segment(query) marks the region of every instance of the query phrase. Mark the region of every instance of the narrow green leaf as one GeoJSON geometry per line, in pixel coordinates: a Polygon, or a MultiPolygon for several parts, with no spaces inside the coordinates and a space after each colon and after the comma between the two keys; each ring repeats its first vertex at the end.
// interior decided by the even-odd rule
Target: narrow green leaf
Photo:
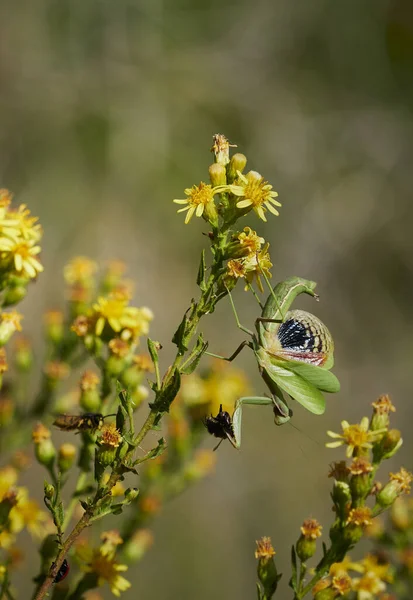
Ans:
{"type": "Polygon", "coordinates": [[[202,291],[205,291],[206,287],[205,282],[205,273],[206,269],[205,254],[205,249],[203,249],[201,253],[200,263],[199,266],[198,270],[197,279],[196,281],[198,286],[199,286],[202,291]]]}
{"type": "Polygon", "coordinates": [[[154,365],[158,364],[159,360],[158,353],[158,349],[161,345],[157,342],[155,342],[149,338],[147,340],[148,350],[154,365]]]}
{"type": "Polygon", "coordinates": [[[208,346],[208,342],[204,341],[202,334],[199,334],[195,349],[194,350],[194,355],[192,360],[182,369],[181,368],[181,373],[189,375],[193,373],[197,367],[202,357],[208,346]]]}
{"type": "Polygon", "coordinates": [[[297,592],[297,561],[295,549],[294,545],[292,545],[291,552],[291,564],[292,576],[289,582],[290,588],[291,586],[295,593],[297,592]]]}
{"type": "Polygon", "coordinates": [[[150,404],[151,409],[155,410],[160,413],[169,412],[170,405],[176,396],[180,388],[181,382],[181,377],[178,369],[175,370],[168,384],[165,388],[160,391],[155,400],[155,402],[150,404]]]}

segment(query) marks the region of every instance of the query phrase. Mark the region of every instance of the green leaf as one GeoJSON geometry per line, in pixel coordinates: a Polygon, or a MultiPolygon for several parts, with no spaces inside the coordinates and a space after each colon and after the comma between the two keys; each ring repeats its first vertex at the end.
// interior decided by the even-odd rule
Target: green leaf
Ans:
{"type": "Polygon", "coordinates": [[[181,382],[181,377],[179,371],[179,369],[175,369],[171,378],[167,386],[159,392],[154,402],[150,404],[150,408],[160,413],[169,412],[170,405],[175,398],[180,388],[181,382]]]}
{"type": "Polygon", "coordinates": [[[300,375],[276,365],[272,364],[266,366],[266,371],[272,380],[284,391],[305,408],[314,414],[319,415],[325,413],[325,399],[319,390],[311,383],[305,380],[300,375]]]}
{"type": "Polygon", "coordinates": [[[186,332],[188,323],[187,312],[184,315],[184,316],[178,328],[174,334],[172,338],[172,342],[178,347],[179,353],[182,356],[188,349],[185,338],[186,338],[186,332]]]}
{"type": "Polygon", "coordinates": [[[306,363],[297,361],[279,361],[278,364],[288,369],[293,371],[307,381],[312,384],[320,390],[330,393],[337,393],[340,389],[340,382],[334,374],[324,368],[306,363]]]}
{"type": "Polygon", "coordinates": [[[159,360],[158,353],[158,349],[161,345],[157,342],[155,342],[149,338],[147,340],[148,350],[154,365],[158,364],[159,360]]]}
{"type": "Polygon", "coordinates": [[[203,249],[201,253],[201,257],[199,266],[198,271],[197,278],[196,282],[202,291],[205,291],[206,288],[205,279],[206,264],[205,259],[205,249],[203,249]]]}
{"type": "Polygon", "coordinates": [[[291,560],[292,572],[292,576],[289,583],[290,587],[295,591],[293,592],[297,592],[297,561],[295,549],[294,544],[291,549],[291,560]]]}
{"type": "Polygon", "coordinates": [[[194,351],[194,355],[192,360],[182,369],[181,368],[181,373],[188,375],[193,373],[197,367],[202,357],[208,346],[208,342],[204,341],[203,337],[201,332],[198,337],[196,345],[194,351]]]}

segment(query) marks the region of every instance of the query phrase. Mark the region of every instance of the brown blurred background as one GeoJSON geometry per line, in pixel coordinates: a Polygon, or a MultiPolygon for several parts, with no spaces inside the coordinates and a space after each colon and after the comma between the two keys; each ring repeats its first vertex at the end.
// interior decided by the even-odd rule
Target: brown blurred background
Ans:
{"type": "MultiPolygon", "coordinates": [[[[164,342],[167,367],[168,343],[192,295],[196,294],[195,277],[205,226],[196,218],[186,227],[171,200],[183,196],[183,189],[206,178],[213,133],[224,133],[277,190],[283,203],[280,217],[264,224],[251,217],[247,221],[270,241],[276,279],[295,274],[319,281],[320,304],[305,300],[300,305],[317,313],[329,326],[336,340],[336,372],[342,383],[342,392],[329,400],[325,416],[315,417],[297,408],[293,427],[274,428],[270,410],[246,409],[241,453],[226,444],[220,448],[217,473],[166,507],[155,526],[156,544],[144,561],[127,573],[134,585],[122,598],[247,599],[255,597],[254,541],[263,535],[271,535],[281,570],[288,566],[289,553],[304,518],[317,517],[327,527],[332,517],[327,464],[343,456],[343,452],[324,449],[326,429],[340,430],[340,419],[359,421],[379,394],[389,392],[398,410],[392,422],[403,430],[406,443],[397,458],[385,465],[382,480],[401,463],[412,469],[412,391],[413,200],[413,6],[410,0],[227,1],[167,0],[1,0],[0,5],[0,165],[1,183],[39,215],[45,230],[42,259],[46,269],[24,303],[25,330],[39,339],[41,312],[62,300],[62,266],[73,254],[86,254],[97,260],[126,259],[137,282],[137,303],[151,305],[156,315],[151,336],[164,342]]],[[[229,354],[243,338],[234,326],[227,301],[204,324],[212,350],[229,354]]],[[[251,326],[257,314],[255,301],[240,289],[235,296],[243,322],[251,326]]],[[[246,352],[237,362],[248,372],[258,393],[264,392],[252,355],[246,352]]],[[[37,556],[25,568],[26,591],[37,568],[37,556]]],[[[279,598],[290,598],[285,576],[279,598]]],[[[42,475],[32,486],[42,485],[42,475]]]]}

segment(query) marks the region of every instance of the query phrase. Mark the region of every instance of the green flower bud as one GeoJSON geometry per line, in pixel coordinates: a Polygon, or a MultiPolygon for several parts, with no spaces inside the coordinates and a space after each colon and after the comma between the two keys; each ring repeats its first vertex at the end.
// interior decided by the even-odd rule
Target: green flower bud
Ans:
{"type": "Polygon", "coordinates": [[[16,339],[15,346],[15,351],[13,359],[17,370],[23,373],[27,372],[31,369],[33,362],[33,354],[30,342],[23,336],[21,336],[16,339]]]}
{"type": "Polygon", "coordinates": [[[99,463],[104,467],[112,465],[116,457],[117,453],[117,449],[112,447],[108,445],[101,445],[96,451],[96,458],[99,463]]]}
{"type": "Polygon", "coordinates": [[[377,445],[376,444],[373,451],[375,462],[379,462],[386,459],[390,458],[395,455],[403,443],[403,439],[401,437],[401,432],[396,429],[392,429],[385,433],[383,437],[377,445]]]}
{"type": "Polygon", "coordinates": [[[27,293],[27,288],[28,280],[23,278],[10,278],[10,285],[5,291],[2,304],[3,308],[5,308],[17,304],[22,301],[25,297],[27,293]]]}
{"type": "Polygon", "coordinates": [[[335,481],[333,489],[331,496],[337,510],[337,514],[340,516],[343,516],[348,506],[351,502],[351,493],[349,484],[342,481],[335,481]]]}
{"type": "Polygon", "coordinates": [[[210,223],[213,227],[217,227],[218,225],[218,213],[215,204],[216,203],[212,201],[205,204],[205,205],[202,217],[206,222],[210,223]]]}
{"type": "Polygon", "coordinates": [[[139,489],[135,488],[128,488],[125,492],[125,499],[126,499],[128,503],[130,503],[138,497],[139,493],[139,489]]]}
{"type": "Polygon", "coordinates": [[[108,357],[105,365],[107,373],[112,377],[118,377],[124,370],[127,364],[124,358],[113,354],[108,357]]]}
{"type": "Polygon", "coordinates": [[[240,153],[237,153],[232,156],[230,161],[227,167],[227,173],[228,183],[232,183],[236,179],[238,175],[238,171],[242,173],[247,163],[247,159],[245,155],[240,153]]]}
{"type": "Polygon", "coordinates": [[[296,551],[298,556],[302,562],[306,562],[309,559],[315,554],[316,548],[316,540],[311,539],[307,539],[305,536],[301,535],[296,545],[296,551]]]}
{"type": "Polygon", "coordinates": [[[382,490],[380,490],[376,496],[376,501],[381,507],[385,508],[393,504],[393,503],[397,497],[405,493],[410,493],[410,485],[413,479],[413,475],[404,468],[402,467],[398,473],[390,473],[390,480],[382,490]]]}
{"type": "Polygon", "coordinates": [[[224,166],[215,162],[214,164],[210,165],[209,170],[210,180],[213,187],[225,185],[227,184],[226,177],[226,170],[224,166]]]}
{"type": "Polygon", "coordinates": [[[76,454],[76,447],[69,443],[65,443],[60,446],[58,454],[58,464],[59,470],[63,473],[68,471],[73,465],[76,454]]]}
{"type": "Polygon", "coordinates": [[[342,539],[347,543],[354,545],[362,538],[364,530],[362,526],[350,524],[346,527],[342,533],[342,539]]]}
{"type": "Polygon", "coordinates": [[[55,494],[55,490],[54,486],[46,481],[44,483],[44,495],[48,500],[52,500],[55,494]]]}
{"type": "Polygon", "coordinates": [[[50,439],[51,435],[50,431],[40,423],[38,423],[33,430],[32,436],[35,446],[35,454],[39,463],[51,469],[56,456],[56,452],[52,440],[50,439]]]}
{"type": "Polygon", "coordinates": [[[369,494],[371,488],[370,477],[365,474],[361,475],[355,475],[351,478],[350,483],[350,487],[352,498],[356,500],[364,498],[369,494]]]}
{"type": "Polygon", "coordinates": [[[314,597],[314,600],[334,600],[336,597],[336,592],[331,588],[326,588],[316,593],[314,597]]]}
{"type": "Polygon", "coordinates": [[[125,558],[129,561],[133,562],[137,562],[143,558],[147,551],[153,544],[154,539],[152,532],[148,529],[140,529],[135,533],[130,541],[125,544],[123,551],[125,558]]]}
{"type": "Polygon", "coordinates": [[[56,344],[60,342],[63,338],[64,334],[64,316],[62,312],[55,310],[51,310],[46,313],[45,318],[45,325],[46,335],[47,339],[56,344]]]}
{"type": "Polygon", "coordinates": [[[257,572],[258,578],[265,591],[266,597],[271,598],[274,594],[281,576],[278,575],[274,559],[275,552],[271,544],[271,541],[269,537],[263,537],[261,540],[257,541],[257,549],[254,556],[258,559],[257,572]]]}

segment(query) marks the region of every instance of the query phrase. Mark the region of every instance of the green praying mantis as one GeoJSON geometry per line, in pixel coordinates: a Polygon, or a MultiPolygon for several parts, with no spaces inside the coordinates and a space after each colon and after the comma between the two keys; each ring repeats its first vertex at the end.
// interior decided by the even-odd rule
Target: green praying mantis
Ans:
{"type": "Polygon", "coordinates": [[[242,411],[243,405],[258,405],[273,406],[276,425],[282,425],[290,420],[292,412],[287,403],[286,396],[291,397],[313,414],[322,415],[325,410],[325,399],[322,392],[334,393],[339,391],[340,384],[336,376],[330,371],[334,363],[334,345],[332,337],[326,326],[315,316],[303,310],[289,310],[296,297],[301,294],[308,294],[317,299],[315,291],[316,283],[299,277],[292,277],[274,286],[263,308],[261,316],[255,322],[256,334],[241,325],[230,292],[229,296],[238,327],[250,336],[249,340],[243,342],[229,358],[212,355],[232,362],[246,345],[253,350],[262,377],[270,392],[270,397],[243,397],[237,400],[232,417],[221,408],[217,416],[208,417],[205,423],[209,432],[222,440],[227,438],[236,449],[241,446],[241,431],[242,411]]]}

